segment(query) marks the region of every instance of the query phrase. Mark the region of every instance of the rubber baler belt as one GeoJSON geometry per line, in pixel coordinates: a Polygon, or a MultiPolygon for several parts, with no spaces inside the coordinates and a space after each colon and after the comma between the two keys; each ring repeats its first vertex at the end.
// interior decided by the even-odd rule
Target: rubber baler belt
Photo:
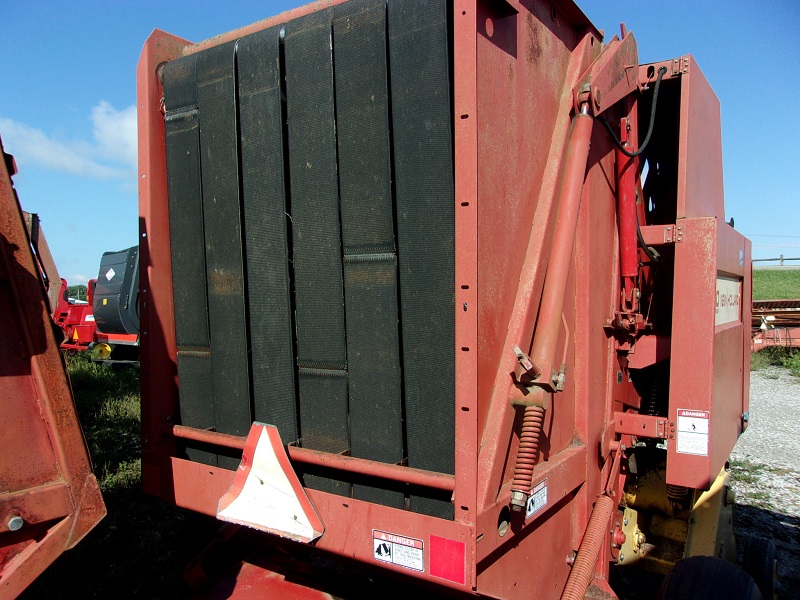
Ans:
{"type": "Polygon", "coordinates": [[[283,120],[281,90],[279,28],[271,28],[240,40],[237,51],[239,95],[242,188],[245,219],[245,247],[246,251],[254,420],[276,425],[284,443],[294,442],[299,438],[295,392],[294,315],[291,297],[289,262],[288,217],[285,188],[283,120]]]}
{"type": "MultiPolygon", "coordinates": [[[[328,9],[287,23],[284,42],[290,191],[293,232],[293,253],[296,317],[297,357],[299,376],[300,429],[304,447],[336,453],[348,452],[350,448],[347,408],[347,366],[337,163],[331,23],[332,11],[328,9]]],[[[328,491],[341,491],[342,484],[330,481],[322,486],[319,478],[306,477],[306,484],[328,491]]]]}
{"type": "MultiPolygon", "coordinates": [[[[277,423],[285,443],[300,438],[304,447],[448,473],[454,473],[454,195],[447,10],[445,0],[420,3],[403,0],[386,5],[381,0],[356,0],[285,23],[285,32],[275,27],[173,62],[165,67],[172,244],[178,337],[182,422],[242,435],[253,419],[277,423]],[[194,137],[179,135],[178,120],[194,137]],[[182,257],[184,248],[193,248],[192,257],[182,257]],[[193,79],[193,60],[197,61],[196,86],[193,79]]],[[[411,497],[411,510],[452,518],[451,503],[411,497]]],[[[367,487],[357,483],[355,496],[395,506],[401,503],[401,494],[367,487]]],[[[305,482],[311,486],[349,495],[351,484],[323,478],[312,470],[305,482]]]]}
{"type": "MultiPolygon", "coordinates": [[[[238,133],[236,100],[235,43],[231,42],[210,49],[197,56],[197,77],[206,268],[208,287],[208,309],[212,355],[213,395],[217,402],[224,400],[224,407],[217,407],[215,413],[216,431],[242,436],[247,434],[252,422],[248,365],[248,348],[239,185],[238,133]]],[[[220,465],[235,469],[238,465],[238,460],[220,456],[220,465]]]]}
{"type": "MultiPolygon", "coordinates": [[[[181,424],[202,429],[215,428],[214,403],[208,392],[213,386],[208,322],[202,197],[200,183],[200,157],[197,101],[196,56],[189,56],[166,64],[163,73],[166,115],[165,127],[174,307],[176,334],[181,424]]],[[[217,455],[201,449],[187,448],[187,454],[190,459],[201,463],[217,465],[217,455]]]]}
{"type": "MultiPolygon", "coordinates": [[[[454,353],[454,251],[455,247],[453,154],[448,45],[447,1],[420,2],[413,0],[398,0],[388,3],[392,114],[394,145],[401,312],[407,441],[409,466],[446,473],[454,473],[455,436],[454,431],[455,388],[454,353]]],[[[449,502],[412,497],[412,511],[452,518],[453,509],[449,502]]]]}
{"type": "MultiPolygon", "coordinates": [[[[402,387],[398,323],[397,266],[391,180],[391,157],[386,45],[386,5],[380,0],[355,0],[336,7],[333,24],[339,180],[341,205],[349,392],[351,455],[397,465],[405,458],[402,425],[402,387]]],[[[405,506],[404,494],[355,484],[354,497],[401,508],[405,506]]]]}

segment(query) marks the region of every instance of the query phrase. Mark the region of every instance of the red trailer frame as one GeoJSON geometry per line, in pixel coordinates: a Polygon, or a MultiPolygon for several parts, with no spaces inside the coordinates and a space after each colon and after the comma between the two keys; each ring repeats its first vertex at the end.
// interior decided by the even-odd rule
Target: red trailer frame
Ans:
{"type": "Polygon", "coordinates": [[[92,469],[62,357],[56,342],[45,285],[11,178],[17,172],[13,158],[4,152],[0,141],[0,282],[0,313],[4,342],[0,347],[1,404],[4,412],[0,430],[0,597],[15,597],[64,551],[78,543],[107,513],[92,469]]]}

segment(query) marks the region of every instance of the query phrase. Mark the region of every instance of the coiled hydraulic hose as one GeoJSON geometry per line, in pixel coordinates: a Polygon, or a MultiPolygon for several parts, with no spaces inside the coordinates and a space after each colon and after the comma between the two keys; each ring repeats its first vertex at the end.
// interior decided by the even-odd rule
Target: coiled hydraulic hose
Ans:
{"type": "Polygon", "coordinates": [[[531,490],[533,473],[537,458],[540,436],[543,426],[545,411],[543,407],[536,405],[525,407],[520,437],[520,441],[512,484],[512,494],[519,496],[520,502],[512,502],[512,509],[518,511],[522,510],[527,499],[527,493],[531,490]],[[524,492],[524,496],[519,495],[524,492]]]}
{"type": "Polygon", "coordinates": [[[600,550],[608,533],[608,526],[616,503],[612,498],[606,495],[602,495],[597,499],[569,576],[561,600],[580,600],[584,598],[587,589],[592,580],[600,550]]]}

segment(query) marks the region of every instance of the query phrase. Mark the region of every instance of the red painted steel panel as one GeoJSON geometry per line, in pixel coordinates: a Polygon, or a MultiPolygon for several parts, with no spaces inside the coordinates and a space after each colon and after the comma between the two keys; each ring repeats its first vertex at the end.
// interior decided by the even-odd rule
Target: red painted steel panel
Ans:
{"type": "MultiPolygon", "coordinates": [[[[139,167],[140,330],[141,336],[140,359],[140,387],[142,399],[141,415],[143,452],[158,452],[168,455],[176,452],[172,438],[161,434],[160,426],[178,414],[176,351],[167,190],[164,120],[161,110],[162,89],[157,71],[160,64],[178,57],[188,42],[156,29],[146,41],[137,68],[138,159],[139,167]]],[[[143,479],[148,480],[147,466],[143,461],[143,479]]]]}
{"type": "MultiPolygon", "coordinates": [[[[430,580],[429,539],[433,534],[470,545],[474,540],[473,528],[461,524],[314,490],[305,489],[324,525],[327,532],[315,542],[315,547],[343,556],[353,558],[403,574],[430,580]],[[372,529],[391,532],[404,537],[422,539],[426,542],[425,559],[425,570],[421,572],[376,561],[373,554],[372,529]]],[[[163,474],[160,495],[165,496],[171,494],[176,505],[212,516],[216,514],[218,502],[233,482],[234,472],[172,457],[168,462],[156,458],[163,474]]],[[[467,588],[473,576],[474,563],[467,563],[467,588]]],[[[460,588],[455,582],[438,582],[444,585],[460,588]]]]}
{"type": "Polygon", "coordinates": [[[691,56],[683,57],[685,68],[681,77],[681,98],[680,113],[679,182],[677,202],[677,218],[715,216],[722,222],[725,217],[724,206],[720,103],[709,84],[691,56]]]}
{"type": "MultiPolygon", "coordinates": [[[[555,200],[560,180],[560,172],[569,132],[572,107],[572,88],[599,50],[599,41],[588,35],[577,42],[565,67],[566,71],[557,101],[557,112],[549,117],[555,124],[548,140],[541,140],[536,152],[546,154],[545,167],[538,180],[528,181],[528,188],[522,183],[514,194],[519,203],[535,205],[535,213],[512,251],[524,257],[516,275],[509,275],[503,285],[513,290],[512,306],[505,324],[494,323],[491,311],[479,319],[479,330],[491,340],[493,327],[503,334],[495,347],[489,347],[485,338],[479,349],[481,359],[478,394],[481,400],[479,425],[481,442],[478,466],[478,505],[485,508],[493,503],[503,483],[512,477],[513,461],[507,462],[507,456],[516,456],[517,438],[511,434],[515,416],[509,400],[513,384],[510,374],[514,372],[518,360],[511,350],[515,344],[525,350],[529,349],[548,262],[550,238],[556,217],[555,200]],[[487,379],[493,383],[489,386],[484,383],[487,379]]],[[[543,58],[532,65],[521,59],[517,67],[523,70],[526,78],[550,78],[549,61],[543,58]]],[[[524,36],[517,41],[519,48],[537,48],[541,39],[524,36]]],[[[524,77],[521,83],[512,82],[517,88],[514,94],[522,97],[535,91],[535,86],[527,87],[524,77]]],[[[484,262],[479,274],[479,281],[482,288],[494,265],[484,262]]],[[[568,52],[561,42],[551,38],[545,46],[553,52],[568,52]]],[[[493,46],[484,44],[484,56],[487,61],[494,55],[506,60],[493,46]]],[[[532,117],[518,116],[534,136],[539,120],[524,120],[532,117]]],[[[528,17],[519,16],[518,32],[539,31],[525,24],[528,17]]],[[[527,177],[524,164],[531,156],[522,156],[516,175],[527,177]]],[[[483,190],[489,205],[498,200],[487,185],[483,190]]],[[[519,140],[517,130],[512,130],[511,139],[519,140]]],[[[487,232],[493,227],[490,222],[482,225],[487,232]]],[[[487,304],[495,303],[496,298],[484,298],[487,304]]],[[[505,149],[507,141],[494,140],[505,149]]],[[[492,172],[487,169],[481,172],[487,178],[492,172]]],[[[499,310],[490,308],[481,303],[484,311],[499,310]]],[[[487,103],[486,110],[498,110],[487,103]]],[[[492,254],[492,247],[485,247],[485,252],[492,254]]],[[[525,15],[528,9],[524,8],[520,14],[525,15]]],[[[487,213],[486,218],[497,216],[487,213]]],[[[494,72],[487,67],[485,72],[494,72]]]]}
{"type": "Polygon", "coordinates": [[[14,597],[62,553],[83,538],[106,513],[97,482],[93,474],[62,357],[55,339],[49,304],[39,267],[31,250],[31,242],[8,170],[12,158],[4,152],[0,141],[0,305],[0,329],[3,333],[3,342],[0,346],[0,404],[3,408],[3,418],[0,424],[0,597],[14,597]]]}
{"type": "Polygon", "coordinates": [[[683,241],[675,244],[675,278],[673,302],[672,355],[670,375],[670,424],[676,427],[676,437],[668,441],[667,483],[702,489],[709,487],[724,464],[742,430],[742,415],[747,405],[749,378],[749,304],[741,301],[750,295],[749,283],[750,243],[731,227],[713,217],[679,220],[683,230],[683,241]],[[741,283],[740,302],[736,319],[726,323],[715,324],[719,280],[733,280],[741,283]],[[678,410],[697,411],[697,416],[687,415],[686,427],[698,428],[698,435],[680,426],[678,410]],[[708,427],[708,435],[703,437],[704,427],[708,427]]]}

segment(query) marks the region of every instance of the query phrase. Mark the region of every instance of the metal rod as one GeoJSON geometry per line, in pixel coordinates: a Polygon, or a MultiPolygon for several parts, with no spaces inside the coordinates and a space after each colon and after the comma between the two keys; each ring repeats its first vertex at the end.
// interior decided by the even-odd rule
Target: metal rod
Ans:
{"type": "MultiPolygon", "coordinates": [[[[455,476],[408,467],[341,455],[292,446],[286,446],[287,452],[291,460],[298,463],[317,466],[355,474],[374,477],[421,487],[451,492],[455,489],[455,476]]],[[[174,437],[237,450],[244,450],[246,438],[179,425],[173,425],[170,432],[174,437]]]]}

